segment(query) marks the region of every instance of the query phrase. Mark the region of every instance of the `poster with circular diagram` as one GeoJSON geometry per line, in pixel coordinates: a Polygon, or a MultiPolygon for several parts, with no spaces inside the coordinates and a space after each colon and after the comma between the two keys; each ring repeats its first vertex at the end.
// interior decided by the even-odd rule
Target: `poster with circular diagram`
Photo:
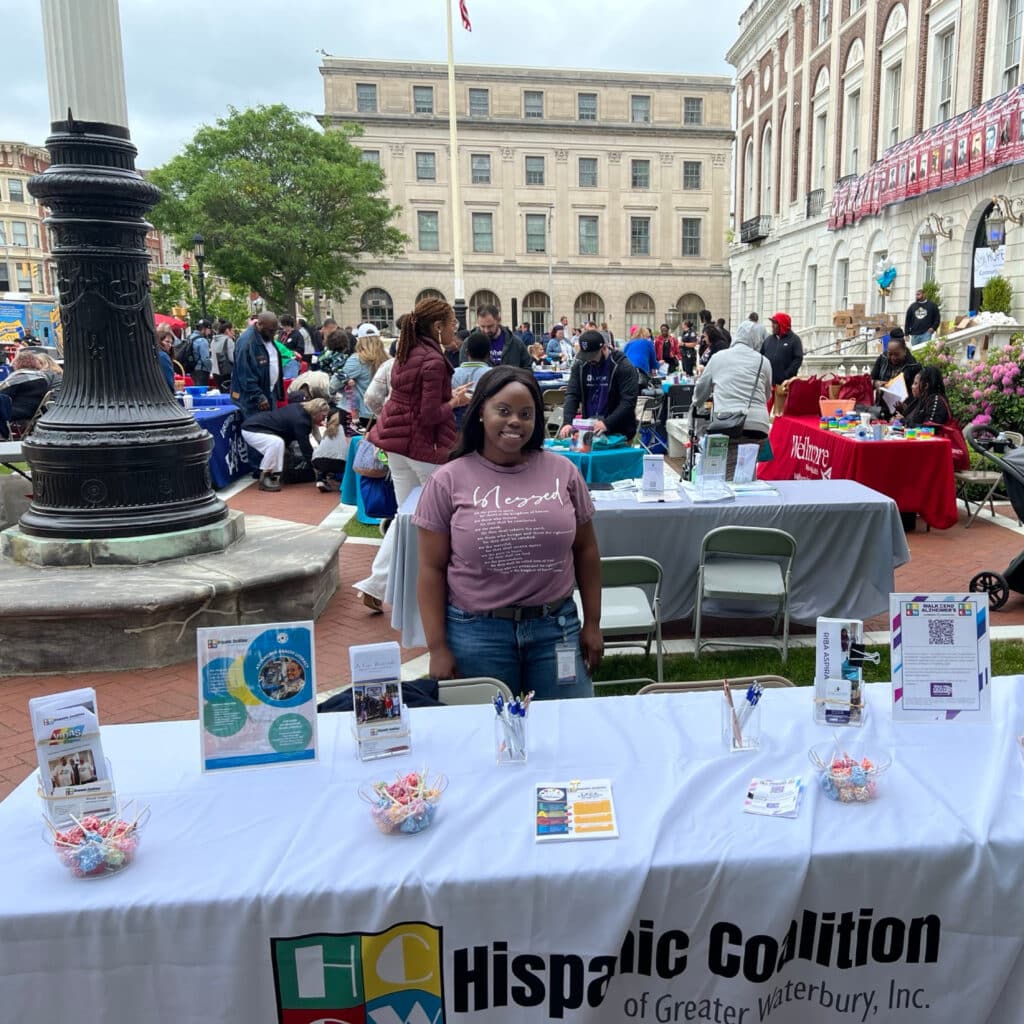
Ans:
{"type": "Polygon", "coordinates": [[[202,769],[206,771],[316,760],[316,704],[314,630],[313,622],[288,623],[206,628],[197,629],[197,663],[201,727],[202,769]]]}

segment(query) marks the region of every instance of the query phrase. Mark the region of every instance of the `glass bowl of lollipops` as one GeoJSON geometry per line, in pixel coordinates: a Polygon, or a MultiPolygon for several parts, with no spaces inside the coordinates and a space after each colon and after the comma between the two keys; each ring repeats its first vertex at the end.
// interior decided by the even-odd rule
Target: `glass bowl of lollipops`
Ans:
{"type": "Polygon", "coordinates": [[[833,743],[819,745],[810,749],[809,756],[811,762],[820,774],[820,785],[826,797],[831,800],[843,803],[866,803],[875,800],[878,795],[878,779],[891,767],[891,756],[870,754],[858,751],[851,754],[833,743]]]}
{"type": "Polygon", "coordinates": [[[369,804],[371,816],[378,829],[385,834],[416,834],[425,830],[433,823],[443,793],[447,785],[446,777],[439,774],[431,778],[425,769],[421,772],[399,773],[392,783],[382,781],[367,783],[359,788],[359,797],[369,804]]]}
{"type": "Polygon", "coordinates": [[[118,815],[107,817],[88,816],[74,820],[62,828],[57,828],[47,821],[48,828],[44,833],[44,838],[53,849],[59,861],[77,878],[99,878],[118,873],[134,862],[140,843],[142,832],[150,817],[150,809],[146,807],[133,816],[127,808],[122,808],[118,815]]]}

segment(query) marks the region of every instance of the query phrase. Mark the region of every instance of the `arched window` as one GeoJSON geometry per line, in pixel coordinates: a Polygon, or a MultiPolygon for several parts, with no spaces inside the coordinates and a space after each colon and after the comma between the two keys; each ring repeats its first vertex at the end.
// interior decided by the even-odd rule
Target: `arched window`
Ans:
{"type": "Polygon", "coordinates": [[[574,305],[574,326],[581,326],[591,320],[599,325],[604,320],[605,314],[604,303],[600,296],[592,292],[580,294],[574,305]]]}
{"type": "Polygon", "coordinates": [[[647,293],[634,293],[627,301],[625,307],[625,314],[624,329],[627,337],[634,326],[655,329],[656,308],[654,300],[647,293]]]}
{"type": "Polygon", "coordinates": [[[760,168],[761,178],[761,190],[759,214],[767,215],[772,212],[772,173],[773,169],[772,154],[772,129],[770,124],[765,127],[762,135],[760,168]]]}
{"type": "Polygon", "coordinates": [[[748,220],[754,216],[754,147],[752,139],[748,139],[744,155],[744,183],[743,220],[748,220]]]}
{"type": "Polygon", "coordinates": [[[790,159],[787,155],[790,151],[786,141],[786,114],[783,109],[780,116],[779,143],[778,151],[779,185],[776,202],[782,212],[782,204],[786,201],[786,197],[789,193],[790,169],[790,159]]]}
{"type": "Polygon", "coordinates": [[[442,301],[446,301],[444,294],[438,290],[430,288],[426,288],[419,292],[419,293],[416,297],[416,304],[427,299],[434,299],[442,301]]]}
{"type": "Polygon", "coordinates": [[[479,290],[472,295],[468,304],[468,317],[471,322],[476,322],[478,307],[490,305],[497,307],[500,312],[501,306],[500,301],[497,295],[491,291],[487,290],[479,290]]]}
{"type": "Polygon", "coordinates": [[[360,304],[362,322],[371,323],[382,331],[390,328],[394,318],[393,300],[388,292],[379,288],[370,288],[363,294],[360,304]]]}
{"type": "Polygon", "coordinates": [[[552,321],[550,300],[548,295],[541,291],[535,291],[526,295],[523,300],[523,316],[535,337],[547,337],[552,321]]]}
{"type": "Polygon", "coordinates": [[[703,298],[695,293],[685,293],[679,297],[676,303],[676,308],[679,314],[679,322],[681,326],[683,321],[688,320],[694,324],[695,330],[699,316],[699,311],[705,307],[703,298]]]}

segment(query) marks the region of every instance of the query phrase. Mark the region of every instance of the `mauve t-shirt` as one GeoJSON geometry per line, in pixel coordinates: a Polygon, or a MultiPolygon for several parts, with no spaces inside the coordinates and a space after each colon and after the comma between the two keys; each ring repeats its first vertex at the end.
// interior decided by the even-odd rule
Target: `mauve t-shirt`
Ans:
{"type": "Polygon", "coordinates": [[[413,520],[414,525],[437,533],[450,533],[451,553],[447,574],[448,602],[466,611],[478,613],[500,607],[543,605],[569,596],[575,587],[572,549],[577,527],[592,520],[594,507],[582,475],[570,460],[554,452],[532,451],[521,465],[499,467],[476,452],[446,464],[434,472],[423,489],[413,520]]]}

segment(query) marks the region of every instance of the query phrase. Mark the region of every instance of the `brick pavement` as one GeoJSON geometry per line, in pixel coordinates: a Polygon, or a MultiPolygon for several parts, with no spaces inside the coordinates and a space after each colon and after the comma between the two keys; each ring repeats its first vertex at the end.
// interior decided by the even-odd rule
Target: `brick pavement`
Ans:
{"type": "MultiPolygon", "coordinates": [[[[0,680],[0,800],[37,767],[28,723],[27,700],[32,696],[89,684],[96,688],[102,721],[113,724],[194,718],[196,714],[196,681],[193,650],[182,648],[182,663],[160,669],[115,673],[82,673],[69,676],[14,677],[0,680]]],[[[986,512],[966,531],[961,524],[947,531],[916,531],[908,536],[913,560],[896,572],[896,588],[906,591],[961,591],[979,569],[1002,570],[1024,546],[1024,536],[991,523],[986,512]]],[[[351,584],[366,575],[377,548],[366,544],[346,543],[339,553],[341,585],[318,622],[316,633],[317,666],[322,690],[348,681],[347,647],[352,643],[398,639],[385,616],[370,614],[357,599],[351,584]]],[[[307,524],[318,524],[336,507],[337,494],[320,494],[313,485],[287,487],[280,493],[259,492],[252,486],[229,499],[230,507],[307,524]]],[[[1013,594],[1004,610],[993,615],[993,626],[1024,626],[1024,596],[1013,594]]],[[[689,623],[677,623],[665,633],[673,638],[689,635],[689,623]]],[[[882,616],[868,622],[868,628],[887,629],[882,616]]],[[[423,651],[405,651],[405,661],[423,651]]]]}

